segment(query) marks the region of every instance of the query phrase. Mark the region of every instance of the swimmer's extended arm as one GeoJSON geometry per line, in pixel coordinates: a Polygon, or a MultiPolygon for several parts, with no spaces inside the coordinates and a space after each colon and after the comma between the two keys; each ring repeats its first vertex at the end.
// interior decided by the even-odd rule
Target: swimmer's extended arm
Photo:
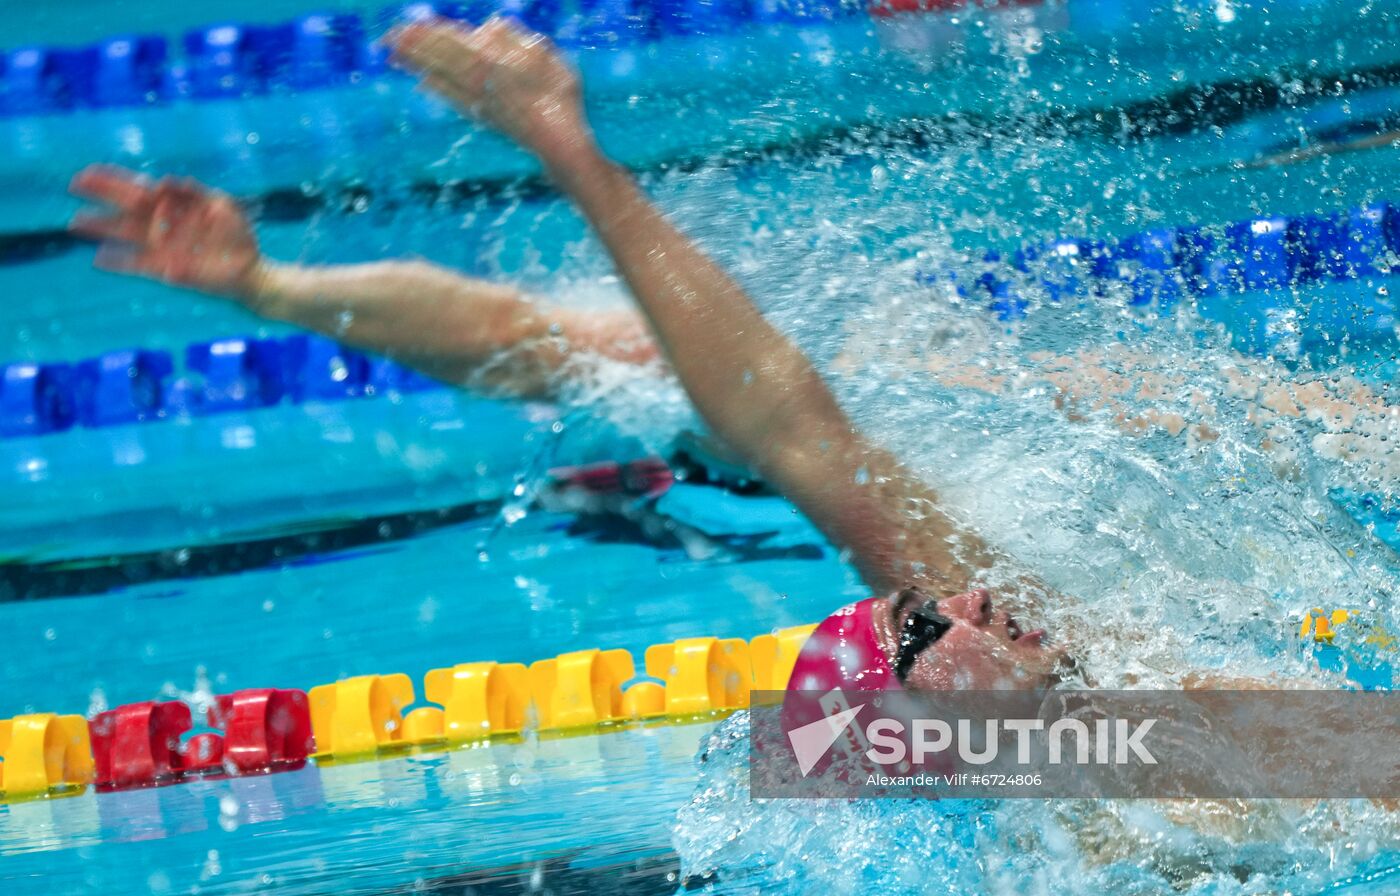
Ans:
{"type": "Polygon", "coordinates": [[[444,381],[466,385],[485,393],[518,397],[547,397],[562,383],[560,372],[579,351],[636,364],[657,359],[657,350],[644,323],[631,313],[591,312],[535,303],[511,287],[470,278],[422,261],[402,261],[327,267],[264,265],[250,307],[264,315],[326,333],[351,344],[385,353],[444,381]]]}
{"type": "Polygon", "coordinates": [[[595,228],[631,289],[690,396],[714,433],[799,506],[837,544],[851,551],[853,561],[872,588],[885,591],[915,582],[948,593],[965,590],[974,569],[989,560],[986,547],[939,510],[933,491],[854,428],[807,357],[764,318],[738,284],[679,231],[649,202],[628,174],[601,155],[584,117],[577,78],[543,39],[497,19],[475,30],[443,22],[410,26],[392,37],[397,61],[422,73],[426,84],[534,152],[595,228]]]}
{"type": "Polygon", "coordinates": [[[74,178],[73,192],[109,205],[109,213],[80,215],[72,225],[76,232],[101,241],[96,264],[110,270],[140,274],[235,301],[264,316],[293,323],[367,349],[387,353],[440,379],[521,398],[549,395],[572,352],[583,351],[632,362],[645,362],[657,356],[645,324],[630,313],[592,313],[536,304],[511,287],[471,279],[422,261],[395,261],[343,266],[306,267],[273,263],[262,256],[247,217],[232,198],[188,180],[146,181],[123,169],[94,165],[74,178]]]}

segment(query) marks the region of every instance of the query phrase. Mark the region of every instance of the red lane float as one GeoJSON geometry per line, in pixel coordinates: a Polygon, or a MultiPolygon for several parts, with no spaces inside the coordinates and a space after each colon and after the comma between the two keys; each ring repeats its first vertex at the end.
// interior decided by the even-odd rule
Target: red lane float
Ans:
{"type": "Polygon", "coordinates": [[[245,774],[304,762],[315,750],[308,699],[305,693],[299,690],[249,689],[218,697],[216,709],[210,711],[210,724],[225,731],[223,749],[229,765],[245,774]],[[221,726],[216,719],[216,714],[223,721],[221,726]]]}
{"type": "Polygon", "coordinates": [[[107,790],[157,785],[199,775],[258,773],[302,764],[315,749],[306,694],[296,690],[252,689],[219,696],[207,714],[208,724],[223,733],[200,733],[181,745],[181,737],[194,727],[190,707],[178,701],[136,703],[98,714],[89,724],[97,788],[107,790]]]}
{"type": "Polygon", "coordinates": [[[183,767],[178,747],[181,735],[192,727],[191,711],[185,704],[176,702],[157,703],[149,701],[99,713],[89,724],[96,773],[95,782],[99,788],[106,789],[147,785],[175,779],[183,767]]]}

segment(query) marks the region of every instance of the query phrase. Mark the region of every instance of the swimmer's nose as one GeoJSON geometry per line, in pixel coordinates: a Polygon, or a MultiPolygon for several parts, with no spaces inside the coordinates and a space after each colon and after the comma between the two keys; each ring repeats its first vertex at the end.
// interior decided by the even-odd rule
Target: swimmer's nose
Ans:
{"type": "Polygon", "coordinates": [[[938,608],[944,615],[965,621],[978,626],[988,625],[992,619],[993,605],[990,593],[985,589],[979,589],[939,601],[938,608]]]}

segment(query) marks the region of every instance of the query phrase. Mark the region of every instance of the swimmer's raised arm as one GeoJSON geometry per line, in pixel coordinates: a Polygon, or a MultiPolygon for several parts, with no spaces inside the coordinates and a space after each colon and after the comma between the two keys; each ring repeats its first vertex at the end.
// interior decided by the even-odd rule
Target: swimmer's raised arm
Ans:
{"type": "Polygon", "coordinates": [[[648,200],[628,174],[600,153],[585,119],[578,79],[545,39],[500,19],[474,29],[443,21],[408,26],[390,37],[398,63],[422,73],[425,84],[530,149],[597,231],[655,331],[656,337],[699,411],[717,436],[799,506],[835,543],[848,550],[867,583],[880,592],[917,583],[950,594],[966,590],[975,569],[990,559],[983,543],[940,511],[933,491],[854,428],[805,354],[765,320],[738,283],[675,228],[648,200]]]}
{"type": "Polygon", "coordinates": [[[108,213],[78,215],[72,226],[77,233],[102,242],[95,263],[109,270],[139,274],[234,301],[263,316],[294,323],[369,350],[387,353],[440,379],[518,398],[548,396],[559,383],[558,373],[573,353],[581,351],[636,363],[652,360],[658,353],[644,322],[631,312],[586,312],[537,304],[511,287],[475,280],[422,261],[392,261],[342,266],[308,267],[275,263],[263,257],[246,214],[231,197],[188,180],[147,181],[124,169],[93,165],[74,178],[73,192],[109,206],[108,213]]]}

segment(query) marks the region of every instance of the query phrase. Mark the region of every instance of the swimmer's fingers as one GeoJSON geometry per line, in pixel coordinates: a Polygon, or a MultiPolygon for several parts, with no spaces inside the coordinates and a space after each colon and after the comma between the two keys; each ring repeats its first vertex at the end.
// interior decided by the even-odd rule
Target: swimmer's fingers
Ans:
{"type": "Polygon", "coordinates": [[[155,260],[150,254],[123,243],[103,243],[99,248],[94,259],[94,266],[102,270],[125,274],[136,273],[154,277],[160,275],[156,269],[155,260]]]}
{"type": "Polygon", "coordinates": [[[411,63],[407,66],[421,77],[419,90],[436,94],[454,103],[472,114],[477,114],[484,95],[488,78],[489,66],[485,59],[473,53],[461,52],[449,63],[437,64],[432,62],[422,65],[411,63]]]}
{"type": "Polygon", "coordinates": [[[526,33],[504,18],[495,18],[476,28],[450,22],[408,26],[396,46],[392,62],[424,75],[433,74],[453,82],[459,91],[479,92],[485,79],[485,70],[491,66],[508,63],[510,51],[524,47],[526,33]]]}
{"type": "Polygon", "coordinates": [[[471,30],[443,20],[414,24],[401,29],[393,39],[392,63],[421,72],[440,72],[451,69],[474,57],[478,51],[477,44],[473,39],[479,35],[481,29],[471,30]]]}
{"type": "Polygon", "coordinates": [[[119,243],[104,243],[99,248],[94,260],[94,267],[116,273],[141,275],[165,282],[176,283],[193,283],[194,262],[189,258],[178,253],[172,253],[154,249],[145,249],[119,243]]]}
{"type": "Polygon", "coordinates": [[[163,178],[154,190],[149,211],[137,222],[143,229],[142,242],[151,245],[166,245],[178,240],[190,230],[189,224],[203,225],[202,215],[206,217],[225,203],[233,204],[231,198],[203,187],[198,182],[185,178],[163,178]]]}
{"type": "Polygon", "coordinates": [[[105,242],[110,241],[129,243],[137,243],[142,240],[147,229],[143,216],[126,214],[102,215],[87,213],[78,213],[70,223],[69,229],[73,234],[86,239],[105,242]]]}
{"type": "Polygon", "coordinates": [[[205,207],[218,200],[230,198],[224,194],[209,188],[190,178],[176,178],[169,177],[161,179],[154,190],[155,204],[190,209],[205,207]]]}
{"type": "Polygon", "coordinates": [[[76,215],[69,226],[70,232],[85,239],[151,247],[166,245],[180,238],[195,215],[214,208],[218,200],[199,194],[191,194],[177,184],[166,188],[157,189],[135,210],[110,214],[83,212],[76,215]]]}
{"type": "Polygon", "coordinates": [[[79,172],[70,183],[70,192],[77,196],[106,203],[124,211],[131,211],[137,209],[151,198],[152,188],[145,178],[127,169],[108,165],[92,165],[79,172]]]}

